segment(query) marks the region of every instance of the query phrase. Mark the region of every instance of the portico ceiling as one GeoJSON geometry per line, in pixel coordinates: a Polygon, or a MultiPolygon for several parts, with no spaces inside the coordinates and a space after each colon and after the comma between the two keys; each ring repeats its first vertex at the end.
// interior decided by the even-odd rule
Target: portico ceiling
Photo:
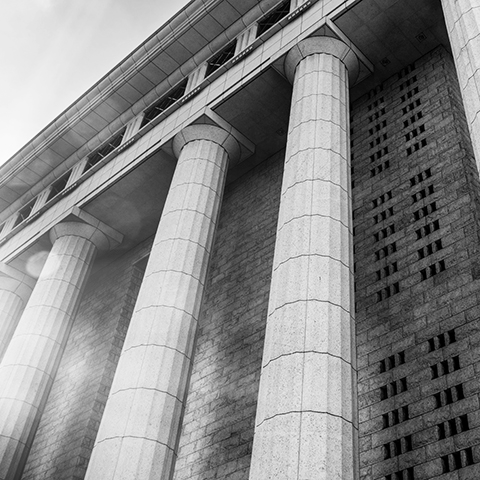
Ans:
{"type": "Polygon", "coordinates": [[[374,65],[374,74],[353,89],[351,96],[355,99],[394,74],[402,68],[418,59],[436,47],[442,44],[445,48],[450,49],[448,37],[445,26],[440,0],[363,0],[356,3],[349,9],[342,13],[333,20],[335,24],[374,65]]]}

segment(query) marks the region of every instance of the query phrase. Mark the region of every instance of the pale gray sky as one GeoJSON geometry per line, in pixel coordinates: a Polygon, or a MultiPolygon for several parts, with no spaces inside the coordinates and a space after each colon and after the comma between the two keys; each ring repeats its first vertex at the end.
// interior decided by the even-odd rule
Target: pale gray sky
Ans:
{"type": "Polygon", "coordinates": [[[190,0],[0,0],[0,63],[2,70],[0,77],[0,103],[2,110],[0,117],[0,135],[1,143],[0,164],[4,163],[41,130],[127,55],[186,4],[190,0]]]}

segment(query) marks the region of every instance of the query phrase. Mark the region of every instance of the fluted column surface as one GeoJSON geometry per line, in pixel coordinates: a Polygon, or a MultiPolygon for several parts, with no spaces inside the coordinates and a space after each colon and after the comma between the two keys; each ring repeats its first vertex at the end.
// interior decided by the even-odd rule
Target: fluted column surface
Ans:
{"type": "Polygon", "coordinates": [[[2,277],[0,280],[0,361],[1,361],[13,335],[26,301],[32,289],[24,283],[12,278],[2,277]]]}
{"type": "Polygon", "coordinates": [[[284,480],[305,479],[346,480],[355,478],[355,460],[354,443],[356,424],[354,409],[353,322],[351,313],[352,301],[352,249],[348,114],[348,81],[346,66],[335,56],[317,53],[305,57],[296,67],[271,287],[250,479],[255,480],[284,480]]]}
{"type": "Polygon", "coordinates": [[[476,0],[442,0],[442,5],[458,76],[465,109],[478,169],[480,170],[480,3],[476,0]]]}
{"type": "Polygon", "coordinates": [[[172,473],[177,438],[192,358],[195,335],[210,253],[224,186],[228,159],[226,150],[216,142],[201,139],[189,142],[182,149],[151,252],[144,279],[139,294],[90,462],[86,478],[92,480],[169,479],[172,473]]]}
{"type": "MultiPolygon", "coordinates": [[[[71,327],[76,307],[97,248],[92,240],[76,234],[68,235],[63,231],[55,241],[44,267],[20,320],[0,366],[0,480],[19,478],[19,467],[25,459],[45,402],[47,397],[71,327]]],[[[74,224],[74,229],[88,230],[87,238],[95,228],[86,225],[74,224]]]]}

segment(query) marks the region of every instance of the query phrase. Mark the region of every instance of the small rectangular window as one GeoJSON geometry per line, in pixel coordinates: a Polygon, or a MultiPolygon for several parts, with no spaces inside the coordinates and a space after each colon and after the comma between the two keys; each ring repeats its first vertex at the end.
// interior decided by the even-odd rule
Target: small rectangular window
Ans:
{"type": "Polygon", "coordinates": [[[183,81],[171,90],[145,111],[144,117],[141,124],[141,128],[148,124],[155,118],[168,108],[178,101],[185,93],[188,79],[184,79],[183,81]]]}
{"type": "Polygon", "coordinates": [[[46,201],[47,202],[54,198],[66,188],[69,179],[71,174],[71,171],[69,171],[54,182],[51,186],[49,194],[46,201]]]}
{"type": "Polygon", "coordinates": [[[125,134],[126,127],[119,132],[113,136],[107,141],[101,145],[101,147],[87,157],[87,162],[84,169],[84,173],[87,171],[99,162],[108,155],[120,145],[125,134]]]}
{"type": "Polygon", "coordinates": [[[230,59],[234,57],[236,48],[236,40],[228,45],[215,55],[207,61],[207,67],[205,77],[207,77],[217,70],[223,65],[229,61],[230,59]]]}
{"type": "Polygon", "coordinates": [[[288,15],[290,11],[290,0],[283,2],[272,11],[269,13],[258,22],[257,35],[256,33],[257,38],[267,31],[282,19],[288,15]]]}
{"type": "Polygon", "coordinates": [[[15,227],[21,223],[28,218],[31,214],[34,206],[36,202],[37,198],[35,198],[26,205],[21,209],[19,211],[13,227],[15,227]]]}

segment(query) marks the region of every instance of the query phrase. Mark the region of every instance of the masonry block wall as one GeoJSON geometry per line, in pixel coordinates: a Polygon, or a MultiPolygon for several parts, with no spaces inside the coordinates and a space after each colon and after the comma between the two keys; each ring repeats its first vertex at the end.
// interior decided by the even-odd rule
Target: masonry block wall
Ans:
{"type": "Polygon", "coordinates": [[[283,150],[226,187],[204,298],[195,355],[175,472],[174,480],[205,480],[209,479],[236,480],[247,480],[249,469],[266,320],[284,157],[283,150]]]}
{"type": "Polygon", "coordinates": [[[112,263],[94,268],[90,277],[51,391],[24,471],[23,480],[36,480],[40,479],[69,480],[83,479],[109,391],[143,275],[145,262],[138,261],[150,251],[151,240],[148,240],[112,263]]]}
{"type": "Polygon", "coordinates": [[[449,53],[439,47],[353,104],[352,112],[352,169],[354,208],[354,232],[361,478],[371,480],[480,479],[480,380],[479,276],[478,178],[470,144],[453,63],[449,53]]]}

